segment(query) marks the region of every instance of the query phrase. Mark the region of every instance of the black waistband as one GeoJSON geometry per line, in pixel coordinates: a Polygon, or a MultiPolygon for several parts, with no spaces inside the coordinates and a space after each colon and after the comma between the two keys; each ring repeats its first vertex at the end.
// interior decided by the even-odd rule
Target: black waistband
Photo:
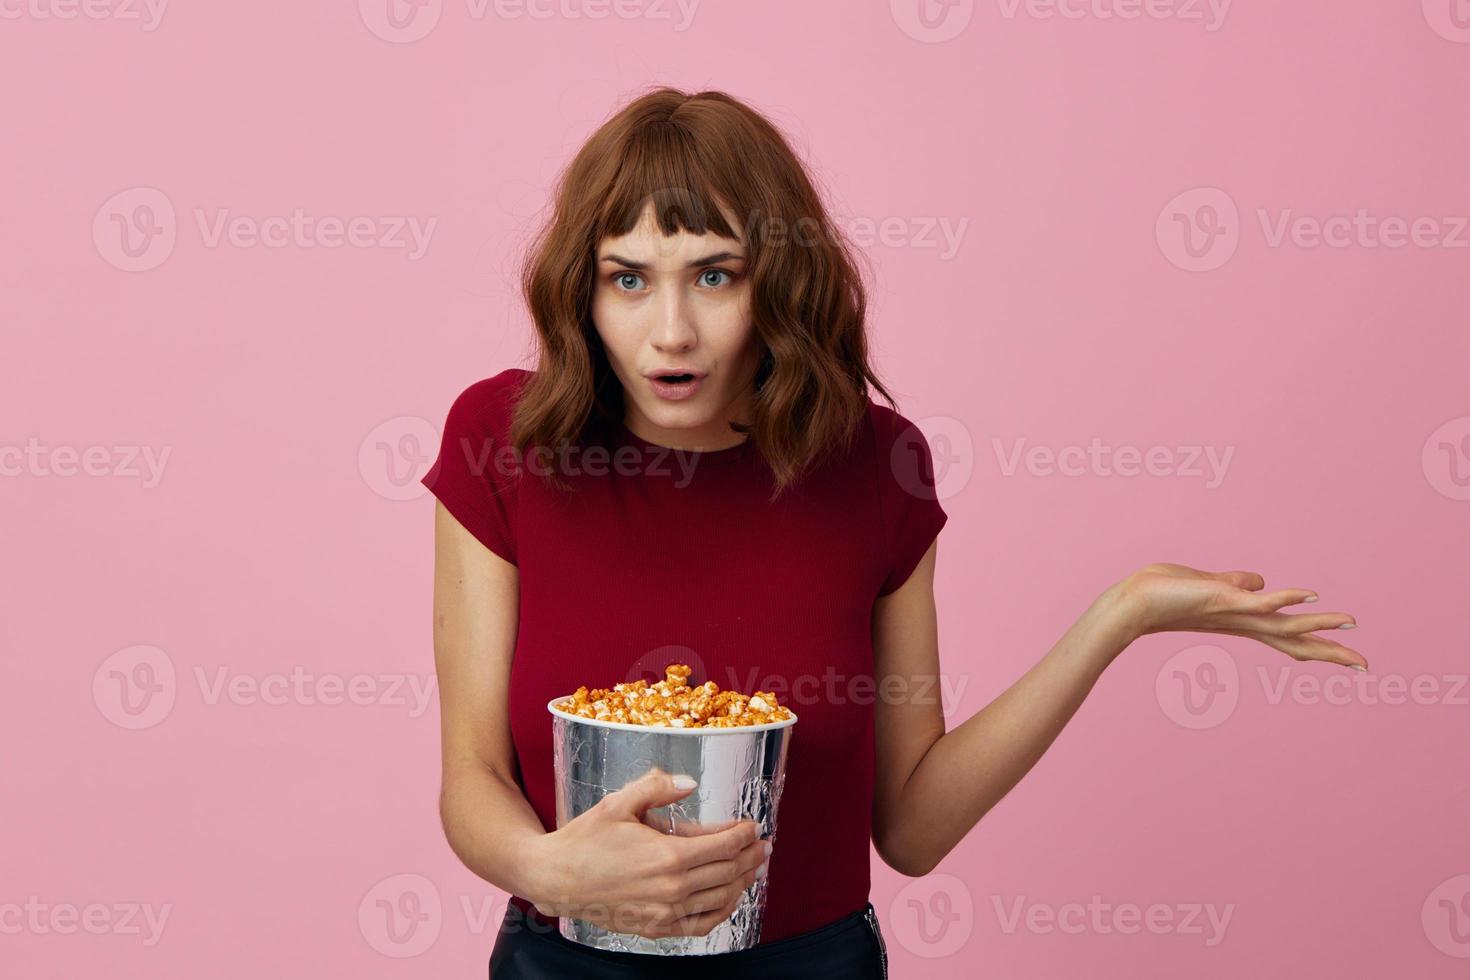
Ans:
{"type": "MultiPolygon", "coordinates": [[[[757,962],[772,957],[788,955],[796,951],[839,938],[854,930],[869,931],[868,913],[874,909],[870,902],[862,907],[820,927],[772,942],[764,942],[748,949],[725,953],[702,955],[696,958],[701,962],[757,962]]],[[[620,962],[635,962],[653,955],[603,950],[574,942],[561,936],[558,919],[544,917],[528,900],[513,895],[507,908],[505,922],[515,928],[523,921],[525,931],[597,958],[620,962]]]]}

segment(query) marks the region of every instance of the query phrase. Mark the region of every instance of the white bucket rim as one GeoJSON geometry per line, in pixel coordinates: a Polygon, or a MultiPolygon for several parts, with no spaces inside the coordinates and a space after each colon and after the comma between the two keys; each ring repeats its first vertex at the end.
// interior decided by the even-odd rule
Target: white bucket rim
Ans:
{"type": "Polygon", "coordinates": [[[795,712],[787,719],[755,725],[690,728],[636,724],[588,718],[560,710],[556,707],[557,703],[568,699],[573,695],[565,695],[553,699],[547,703],[547,710],[555,717],[591,726],[642,733],[667,734],[677,736],[715,736],[749,734],[777,730],[793,726],[798,719],[795,712]]]}

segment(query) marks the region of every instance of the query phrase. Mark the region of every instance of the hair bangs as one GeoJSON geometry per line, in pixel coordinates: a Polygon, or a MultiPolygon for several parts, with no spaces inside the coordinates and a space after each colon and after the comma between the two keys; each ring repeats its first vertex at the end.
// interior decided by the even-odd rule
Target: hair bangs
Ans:
{"type": "Polygon", "coordinates": [[[650,202],[660,233],[667,237],[682,231],[697,235],[709,233],[736,240],[741,239],[721,210],[721,195],[715,191],[714,180],[702,160],[696,139],[688,130],[669,120],[631,131],[624,152],[623,164],[616,171],[593,226],[594,241],[626,235],[637,226],[650,202]]]}

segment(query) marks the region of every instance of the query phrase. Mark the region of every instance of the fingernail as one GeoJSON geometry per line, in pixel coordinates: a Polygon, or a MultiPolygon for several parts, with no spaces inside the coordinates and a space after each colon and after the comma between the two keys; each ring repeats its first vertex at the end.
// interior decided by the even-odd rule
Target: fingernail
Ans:
{"type": "Polygon", "coordinates": [[[688,790],[697,787],[697,780],[692,776],[685,774],[677,774],[672,777],[674,787],[679,790],[688,790]]]}
{"type": "Polygon", "coordinates": [[[767,840],[764,843],[764,851],[767,857],[769,858],[773,851],[773,845],[771,841],[767,840]]]}
{"type": "Polygon", "coordinates": [[[1305,603],[1310,603],[1317,602],[1319,597],[1315,594],[1312,594],[1301,600],[1305,603]]]}
{"type": "Polygon", "coordinates": [[[1367,672],[1367,667],[1360,665],[1353,664],[1349,666],[1356,670],[1363,672],[1367,672]]]}
{"type": "Polygon", "coordinates": [[[762,863],[757,870],[756,875],[757,880],[762,879],[767,875],[769,861],[762,863]]]}
{"type": "Polygon", "coordinates": [[[1345,630],[1349,629],[1356,629],[1356,623],[1345,623],[1336,628],[1345,630]]]}

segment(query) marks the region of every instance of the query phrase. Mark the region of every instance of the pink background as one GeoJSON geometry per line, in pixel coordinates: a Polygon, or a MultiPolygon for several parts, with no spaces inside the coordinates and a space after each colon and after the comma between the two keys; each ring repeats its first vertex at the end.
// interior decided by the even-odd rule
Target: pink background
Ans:
{"type": "Polygon", "coordinates": [[[152,24],[147,9],[30,0],[5,7],[0,43],[4,105],[0,506],[5,558],[0,973],[29,977],[481,977],[504,898],[459,865],[437,825],[437,705],[430,684],[431,505],[416,481],[450,401],[468,383],[524,361],[529,335],[513,272],[557,170],[604,115],[647,82],[727,89],[772,115],[810,160],[844,226],[864,236],[877,278],[872,326],[881,369],[942,457],[946,510],[937,586],[952,723],[978,710],[1037,660],[1101,588],[1151,559],[1262,571],[1271,585],[1318,588],[1324,609],[1354,612],[1369,675],[1292,660],[1248,641],[1192,633],[1149,637],[1120,658],[1038,768],[927,879],[907,880],[874,861],[876,903],[897,977],[1461,977],[1470,965],[1470,739],[1464,616],[1470,529],[1470,240],[1469,3],[1234,3],[1074,1],[1064,8],[993,3],[861,3],[704,0],[687,23],[673,2],[569,0],[545,19],[464,0],[430,0],[394,29],[381,1],[172,5],[152,24]],[[210,232],[222,212],[251,226],[299,208],[314,219],[367,220],[357,245],[289,231],[279,247],[210,232]],[[1421,223],[1418,240],[1392,248],[1371,229],[1314,245],[1309,224],[1276,237],[1277,222],[1358,215],[1421,223]],[[1078,463],[1091,439],[1155,456],[1153,474],[1010,460],[1018,440],[1078,463]],[[422,255],[392,244],[400,217],[433,227],[422,255]],[[1229,459],[1218,479],[1192,453],[1229,459]]]}

